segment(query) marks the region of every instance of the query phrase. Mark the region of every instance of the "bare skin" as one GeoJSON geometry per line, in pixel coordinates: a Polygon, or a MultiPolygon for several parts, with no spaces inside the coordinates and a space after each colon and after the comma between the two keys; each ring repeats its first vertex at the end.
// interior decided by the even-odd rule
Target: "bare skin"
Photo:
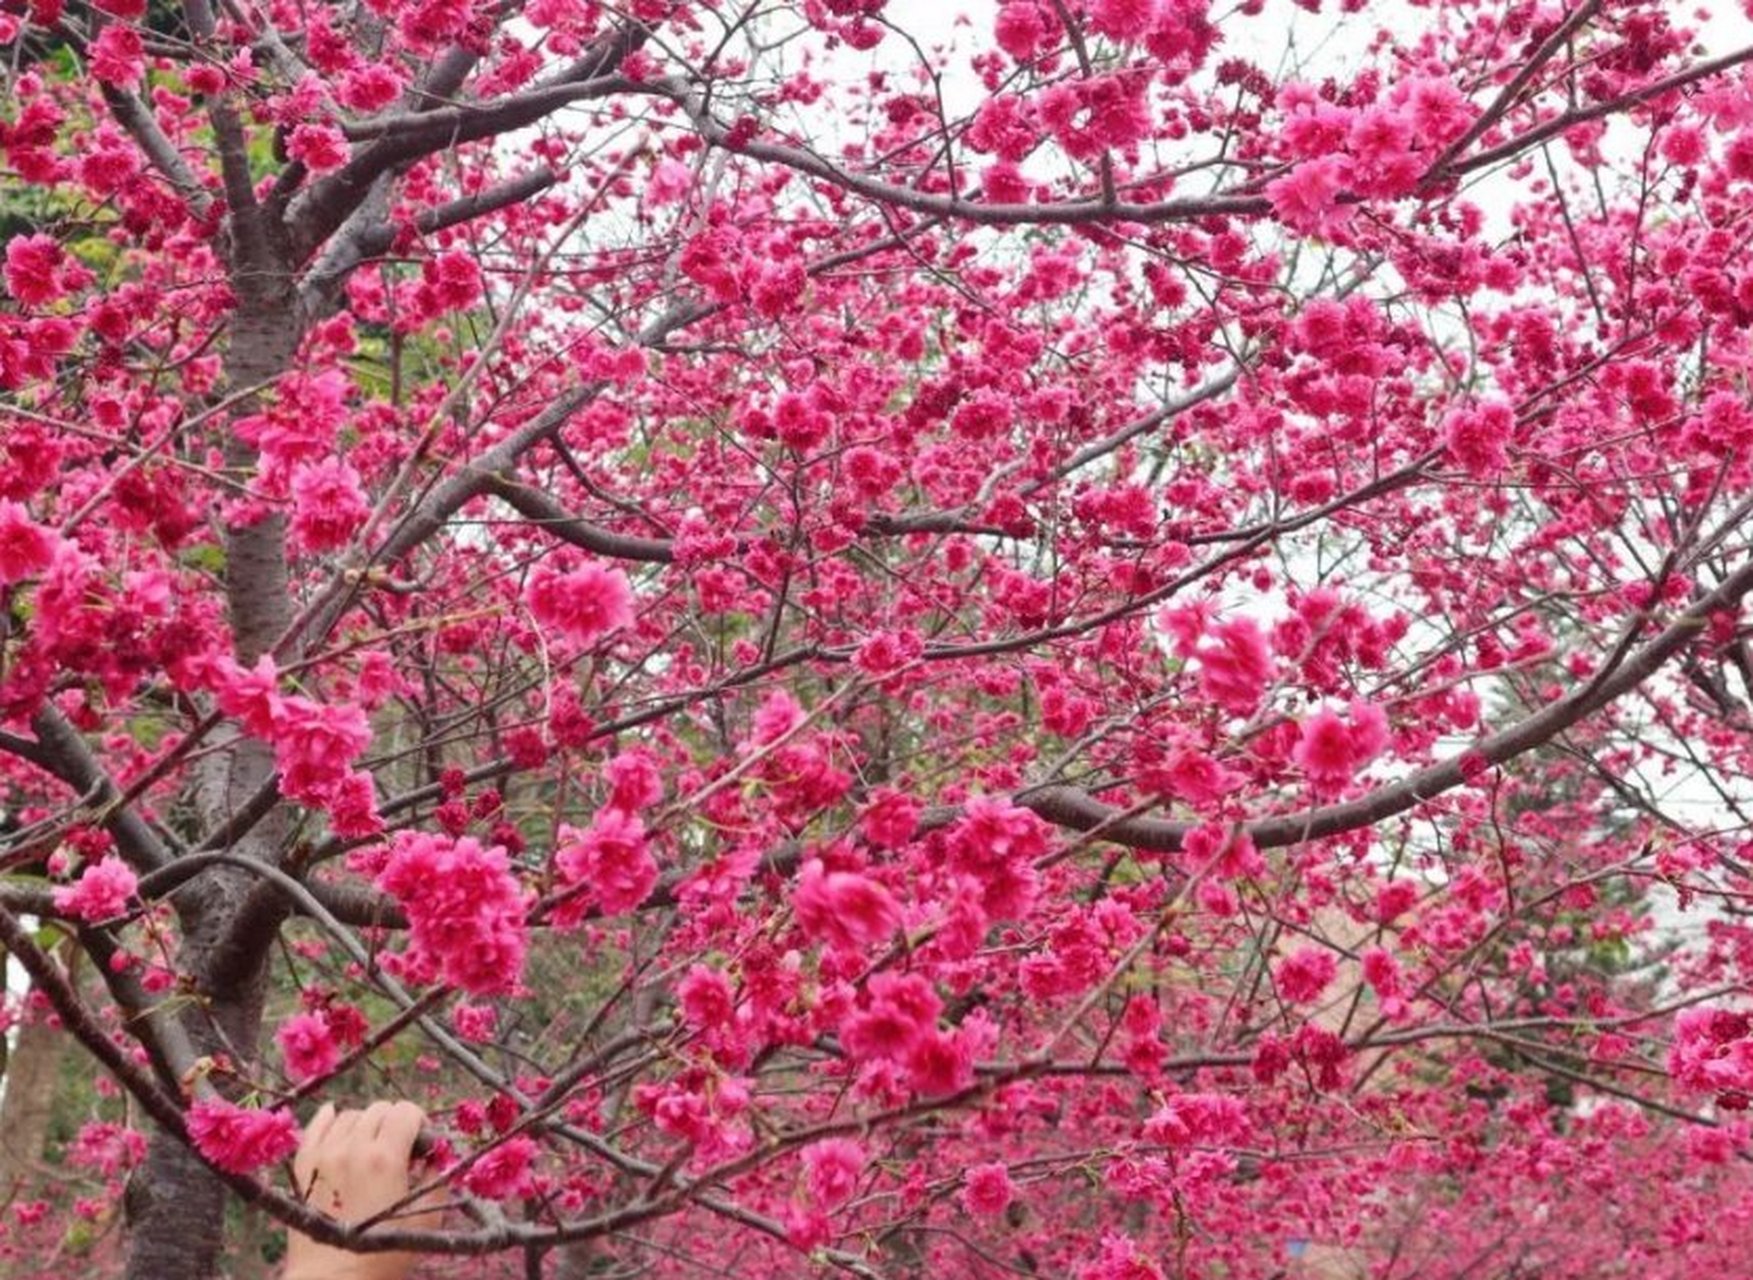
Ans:
{"type": "MultiPolygon", "coordinates": [[[[342,1221],[360,1222],[398,1203],[409,1193],[412,1152],[425,1115],[413,1102],[379,1102],[361,1111],[337,1111],[331,1104],[322,1107],[307,1127],[293,1164],[298,1187],[315,1207],[342,1221]]],[[[394,1252],[356,1254],[326,1246],[293,1231],[290,1236],[284,1280],[403,1280],[416,1260],[413,1254],[394,1252]]],[[[441,1215],[436,1210],[398,1215],[396,1224],[411,1227],[437,1226],[441,1215]]]]}

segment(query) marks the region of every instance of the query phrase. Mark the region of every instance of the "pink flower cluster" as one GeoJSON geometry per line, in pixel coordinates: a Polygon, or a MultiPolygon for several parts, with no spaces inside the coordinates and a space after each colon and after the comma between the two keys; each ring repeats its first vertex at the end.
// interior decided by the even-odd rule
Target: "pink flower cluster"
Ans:
{"type": "Polygon", "coordinates": [[[221,1170],[236,1174],[248,1174],[261,1167],[287,1159],[297,1150],[300,1136],[299,1126],[291,1113],[283,1109],[266,1110],[242,1107],[217,1097],[203,1099],[193,1104],[187,1114],[188,1132],[197,1149],[208,1162],[221,1170]]]}
{"type": "Polygon", "coordinates": [[[993,1217],[1003,1213],[1014,1199],[1015,1191],[1007,1166],[999,1161],[977,1165],[968,1170],[961,1198],[964,1208],[970,1213],[978,1216],[993,1217]]]}
{"type": "Polygon", "coordinates": [[[1270,646],[1263,631],[1251,618],[1235,618],[1212,627],[1209,640],[1197,649],[1202,691],[1224,710],[1237,717],[1250,716],[1257,710],[1271,680],[1273,669],[1270,646]]]}
{"type": "Polygon", "coordinates": [[[238,720],[245,732],[274,745],[281,792],[294,801],[327,811],[338,835],[351,836],[370,835],[381,829],[375,808],[375,794],[370,776],[351,767],[371,741],[371,730],[363,709],[353,704],[323,704],[301,695],[282,695],[278,689],[278,672],[272,657],[264,656],[248,671],[228,661],[217,664],[213,680],[220,709],[238,720]]]}
{"type": "Polygon", "coordinates": [[[866,1151],[857,1141],[845,1138],[831,1138],[813,1144],[803,1150],[803,1162],[808,1189],[815,1202],[822,1208],[831,1209],[845,1202],[855,1191],[866,1162],[866,1151]]]}
{"type": "Polygon", "coordinates": [[[33,521],[24,507],[15,501],[0,499],[0,586],[7,586],[43,575],[52,564],[58,539],[51,531],[33,521]]]}
{"type": "Polygon", "coordinates": [[[1493,400],[1465,409],[1456,410],[1448,415],[1443,424],[1444,441],[1452,458],[1473,477],[1488,478],[1502,471],[1508,463],[1508,449],[1516,427],[1515,413],[1510,405],[1502,401],[1493,400]]]}
{"type": "Polygon", "coordinates": [[[792,902],[800,927],[810,937],[841,948],[854,949],[873,948],[889,940],[900,923],[900,909],[884,887],[863,874],[846,871],[827,871],[820,859],[811,859],[802,869],[792,902]]]}
{"type": "Polygon", "coordinates": [[[322,1019],[313,1013],[302,1013],[294,1016],[281,1025],[276,1035],[289,1073],[296,1080],[301,1081],[328,1075],[339,1060],[339,1050],[322,1019]]]}
{"type": "Polygon", "coordinates": [[[4,277],[7,290],[15,300],[26,306],[42,306],[92,282],[94,274],[70,257],[52,236],[46,234],[17,235],[6,243],[4,277]]]}
{"type": "Polygon", "coordinates": [[[544,568],[533,571],[524,596],[532,616],[542,626],[579,645],[589,645],[601,637],[631,624],[633,617],[633,596],[625,574],[594,563],[563,574],[544,568]]]}
{"type": "MultiPolygon", "coordinates": [[[[645,828],[639,816],[610,804],[597,811],[589,827],[582,830],[562,823],[553,859],[563,888],[581,887],[584,891],[576,900],[580,905],[593,900],[607,916],[631,911],[647,899],[658,877],[658,866],[651,853],[645,828]]],[[[578,916],[577,910],[556,916],[563,924],[578,916]]]]}
{"type": "Polygon", "coordinates": [[[464,1188],[472,1194],[487,1199],[499,1200],[524,1197],[533,1194],[537,1188],[534,1165],[539,1148],[534,1140],[525,1135],[510,1138],[478,1158],[465,1172],[461,1180],[464,1188]]]}
{"type": "Polygon", "coordinates": [[[295,544],[306,553],[318,553],[342,548],[367,519],[370,509],[358,473],[339,458],[327,458],[298,466],[292,473],[290,485],[294,508],[291,531],[295,544]]]}
{"type": "Polygon", "coordinates": [[[98,861],[86,866],[75,885],[56,887],[52,895],[57,910],[75,918],[95,923],[115,918],[126,911],[137,890],[137,879],[134,873],[119,856],[110,853],[98,861]]]}
{"type": "Polygon", "coordinates": [[[1690,1088],[1753,1098],[1753,1018],[1726,1010],[1695,1008],[1682,1011],[1675,1020],[1674,1037],[1668,1058],[1668,1069],[1673,1078],[1690,1088]]]}
{"type": "Polygon", "coordinates": [[[240,438],[256,446],[262,456],[252,491],[276,501],[295,498],[294,523],[308,531],[298,533],[302,551],[322,549],[305,543],[309,528],[333,520],[332,504],[320,479],[341,464],[333,460],[336,443],[349,415],[348,401],[353,386],[343,373],[332,369],[312,374],[291,374],[281,379],[272,404],[263,412],[240,419],[234,426],[240,438]],[[300,499],[294,492],[293,478],[305,467],[315,468],[302,482],[306,494],[300,499]]]}
{"type": "Polygon", "coordinates": [[[1171,1096],[1145,1123],[1143,1133],[1148,1140],[1170,1147],[1181,1148],[1197,1145],[1213,1146],[1232,1145],[1244,1138],[1250,1127],[1245,1106],[1239,1098],[1227,1094],[1188,1093],[1171,1096]]]}
{"type": "Polygon", "coordinates": [[[436,978],[478,995],[510,994],[519,987],[527,949],[526,898],[502,847],[483,848],[473,837],[456,839],[416,832],[397,832],[376,882],[378,887],[396,898],[410,919],[410,942],[404,961],[411,976],[422,982],[436,978]]]}
{"type": "Polygon", "coordinates": [[[1354,701],[1349,708],[1349,721],[1325,707],[1303,721],[1299,739],[1292,751],[1292,760],[1302,768],[1316,794],[1332,794],[1342,791],[1360,770],[1382,752],[1390,742],[1386,715],[1377,705],[1354,701]]]}
{"type": "Polygon", "coordinates": [[[965,804],[963,818],[946,834],[948,868],[977,885],[979,908],[987,920],[1015,920],[1027,915],[1035,899],[1038,879],[1033,863],[1047,853],[1050,843],[1048,826],[1033,812],[1013,805],[1006,797],[976,796],[965,804]]]}
{"type": "Polygon", "coordinates": [[[1275,974],[1279,994],[1287,1001],[1298,1004],[1310,1004],[1319,999],[1336,974],[1338,964],[1330,951],[1316,947],[1305,947],[1297,951],[1280,963],[1275,974]]]}
{"type": "Polygon", "coordinates": [[[882,972],[870,978],[863,1007],[850,1012],[840,1023],[840,1039],[850,1058],[881,1073],[900,1072],[900,1080],[915,1092],[927,1095],[940,1095],[956,1091],[972,1081],[972,1041],[967,1035],[942,1031],[937,1027],[943,1004],[929,981],[920,975],[882,972]]]}

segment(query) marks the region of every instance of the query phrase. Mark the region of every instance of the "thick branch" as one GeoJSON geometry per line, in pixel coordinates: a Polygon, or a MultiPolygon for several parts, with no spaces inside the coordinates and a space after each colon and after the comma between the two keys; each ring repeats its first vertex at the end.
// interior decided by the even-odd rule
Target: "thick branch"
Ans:
{"type": "Polygon", "coordinates": [[[151,871],[169,863],[172,856],[134,807],[117,805],[122,793],[77,731],[54,706],[45,706],[32,721],[48,770],[95,805],[100,823],[116,840],[119,853],[139,871],[151,871]]]}
{"type": "Polygon", "coordinates": [[[103,97],[113,117],[132,138],[160,173],[183,198],[198,217],[204,217],[212,206],[212,197],[199,181],[144,104],[132,92],[107,84],[102,86],[103,97]]]}
{"type": "MultiPolygon", "coordinates": [[[[1642,684],[1675,654],[1698,637],[1712,615],[1734,607],[1753,587],[1753,561],[1749,561],[1709,594],[1701,598],[1605,678],[1596,678],[1527,718],[1482,740],[1470,749],[1350,801],[1244,823],[1243,829],[1258,847],[1280,847],[1369,827],[1464,784],[1482,768],[1501,765],[1542,745],[1642,684]]],[[[1074,787],[1052,786],[1021,794],[1016,801],[1057,826],[1085,832],[1101,827],[1103,840],[1130,847],[1161,852],[1178,851],[1193,822],[1118,817],[1116,810],[1074,787]]]]}
{"type": "MultiPolygon", "coordinates": [[[[326,251],[307,273],[301,289],[301,306],[312,315],[329,305],[328,298],[354,268],[391,248],[399,229],[389,222],[355,217],[336,235],[326,251]]],[[[557,183],[560,175],[545,167],[477,193],[421,211],[413,220],[414,228],[424,236],[525,202],[557,183]]]]}
{"type": "Polygon", "coordinates": [[[533,124],[571,102],[618,92],[649,91],[650,87],[613,75],[614,69],[650,36],[647,27],[631,21],[598,38],[581,58],[544,85],[495,103],[438,109],[395,118],[408,122],[400,132],[390,132],[352,158],[344,167],[314,183],[287,213],[287,226],[299,261],[309,256],[347,220],[381,175],[398,171],[422,157],[463,143],[493,137],[533,124]]]}

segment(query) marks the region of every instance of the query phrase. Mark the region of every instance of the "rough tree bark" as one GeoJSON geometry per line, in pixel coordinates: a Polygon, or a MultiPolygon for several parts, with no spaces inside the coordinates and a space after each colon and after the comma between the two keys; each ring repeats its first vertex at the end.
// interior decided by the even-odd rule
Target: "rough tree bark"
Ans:
{"type": "MultiPolygon", "coordinates": [[[[246,1063],[255,1057],[266,993],[268,947],[284,908],[251,895],[256,886],[246,872],[219,866],[205,871],[177,901],[185,961],[199,998],[181,1019],[196,1050],[246,1063]]],[[[158,1280],[172,1276],[194,1280],[215,1274],[224,1240],[225,1187],[180,1139],[161,1131],[154,1135],[137,1198],[126,1280],[158,1280]]],[[[225,363],[225,387],[232,392],[264,386],[286,371],[301,336],[291,273],[279,246],[269,245],[266,262],[238,248],[232,271],[240,302],[225,363]]],[[[277,515],[226,529],[226,593],[237,661],[246,667],[276,646],[291,620],[284,518],[277,515]]],[[[272,748],[234,733],[214,739],[219,746],[196,777],[196,809],[205,830],[216,829],[275,774],[272,748]]],[[[277,865],[286,826],[283,814],[272,814],[244,835],[231,850],[277,865]]],[[[255,451],[234,435],[227,449],[227,466],[244,472],[256,465],[255,451]]],[[[241,402],[233,418],[253,410],[253,398],[241,402]]],[[[240,231],[237,243],[247,246],[253,238],[240,231]]]]}

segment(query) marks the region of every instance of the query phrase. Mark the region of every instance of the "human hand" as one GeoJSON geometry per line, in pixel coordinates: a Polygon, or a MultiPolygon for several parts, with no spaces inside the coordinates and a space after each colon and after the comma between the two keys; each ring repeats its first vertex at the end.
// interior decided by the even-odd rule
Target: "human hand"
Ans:
{"type": "MultiPolygon", "coordinates": [[[[296,1185],[312,1207],[344,1222],[360,1222],[401,1202],[410,1190],[410,1160],[425,1114],[413,1102],[378,1102],[361,1111],[337,1111],[330,1103],[321,1108],[306,1129],[294,1162],[296,1185]]],[[[402,1280],[416,1260],[413,1254],[398,1252],[352,1253],[318,1243],[294,1231],[290,1235],[284,1280],[402,1280]]],[[[402,1227],[434,1227],[442,1215],[433,1209],[414,1213],[411,1208],[392,1220],[402,1227]]]]}

